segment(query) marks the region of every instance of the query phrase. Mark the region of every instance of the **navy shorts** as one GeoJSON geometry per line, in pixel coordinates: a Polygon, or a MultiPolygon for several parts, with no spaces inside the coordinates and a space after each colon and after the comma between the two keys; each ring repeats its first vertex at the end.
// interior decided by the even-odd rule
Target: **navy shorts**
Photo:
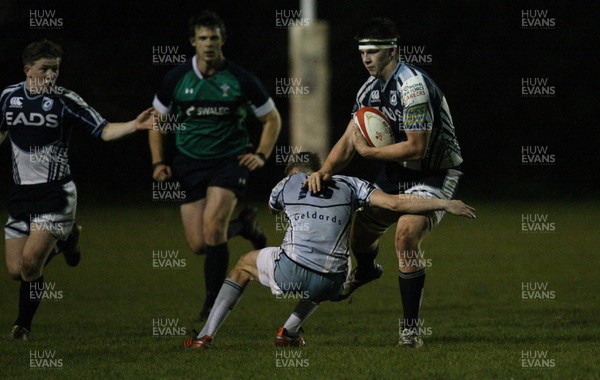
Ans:
{"type": "Polygon", "coordinates": [[[244,195],[249,174],[249,170],[246,166],[240,165],[236,155],[212,160],[201,160],[190,158],[182,154],[177,154],[174,159],[172,167],[175,180],[180,181],[181,190],[185,191],[186,196],[182,203],[190,203],[205,198],[207,193],[207,188],[211,186],[225,188],[233,191],[238,198],[244,195]]]}
{"type": "MultiPolygon", "coordinates": [[[[443,169],[431,172],[421,172],[408,169],[396,164],[386,164],[376,180],[376,185],[383,191],[389,194],[408,194],[423,197],[443,199],[452,199],[455,195],[461,173],[459,167],[448,169],[443,169]]],[[[364,208],[357,213],[357,217],[366,229],[373,233],[381,235],[396,221],[382,220],[376,215],[373,214],[370,208],[364,208]]],[[[435,211],[424,214],[428,219],[428,229],[431,230],[440,223],[445,213],[444,211],[435,211]]]]}
{"type": "Polygon", "coordinates": [[[69,177],[56,182],[28,185],[14,185],[9,194],[9,202],[8,207],[9,217],[5,227],[5,239],[19,238],[29,236],[32,230],[45,230],[57,239],[66,240],[74,224],[77,200],[77,193],[75,185],[69,177]]]}

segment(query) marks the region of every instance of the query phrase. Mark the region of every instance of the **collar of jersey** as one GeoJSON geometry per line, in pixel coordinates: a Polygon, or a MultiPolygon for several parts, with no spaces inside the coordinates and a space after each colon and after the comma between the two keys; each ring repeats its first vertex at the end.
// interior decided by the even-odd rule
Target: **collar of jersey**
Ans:
{"type": "MultiPolygon", "coordinates": [[[[196,55],[194,55],[192,59],[192,63],[193,69],[198,78],[202,80],[207,79],[202,74],[197,65],[196,55]]],[[[222,68],[218,71],[220,71],[224,70],[227,64],[227,60],[225,58],[222,68]]],[[[217,74],[215,72],[215,74],[211,76],[211,77],[217,74]]]]}
{"type": "Polygon", "coordinates": [[[43,95],[45,94],[34,94],[29,92],[26,87],[26,83],[24,80],[22,83],[23,91],[27,99],[35,99],[43,95]]]}
{"type": "MultiPolygon", "coordinates": [[[[389,79],[381,89],[381,91],[385,91],[389,84],[391,82],[397,78],[397,73],[398,73],[400,68],[403,64],[403,62],[399,61],[397,65],[391,75],[389,79]]],[[[381,81],[379,81],[380,83],[381,85],[381,81]]]]}

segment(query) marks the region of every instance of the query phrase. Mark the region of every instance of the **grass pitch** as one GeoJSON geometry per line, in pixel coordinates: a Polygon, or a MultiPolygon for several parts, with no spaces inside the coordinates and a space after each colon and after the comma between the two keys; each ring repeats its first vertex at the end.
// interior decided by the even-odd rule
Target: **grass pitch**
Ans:
{"type": "MultiPolygon", "coordinates": [[[[239,304],[226,320],[210,351],[189,351],[180,347],[185,336],[200,325],[192,321],[200,310],[203,258],[190,254],[185,245],[177,207],[173,204],[142,204],[137,207],[94,207],[83,201],[77,215],[84,228],[82,239],[84,256],[79,268],[68,268],[59,256],[44,271],[46,281],[54,284],[55,298],[42,303],[33,327],[35,341],[29,343],[0,340],[0,378],[191,378],[212,379],[267,378],[394,379],[487,379],[530,378],[583,379],[600,377],[599,276],[597,225],[600,213],[594,203],[474,203],[478,216],[475,221],[448,216],[423,245],[428,270],[421,319],[425,344],[419,351],[395,347],[401,310],[392,232],[385,234],[379,259],[386,269],[381,279],[359,290],[349,302],[323,304],[305,324],[307,348],[278,350],[273,344],[274,334],[295,306],[293,301],[275,299],[267,288],[251,282],[239,304]],[[554,232],[524,231],[523,217],[553,224],[554,232]],[[156,250],[170,257],[167,261],[155,262],[156,250]]],[[[0,327],[6,336],[16,315],[18,283],[1,276],[0,327]]],[[[260,222],[268,232],[270,244],[278,244],[283,235],[265,208],[260,210],[260,222]]],[[[230,242],[230,268],[251,245],[238,237],[230,242]]]]}

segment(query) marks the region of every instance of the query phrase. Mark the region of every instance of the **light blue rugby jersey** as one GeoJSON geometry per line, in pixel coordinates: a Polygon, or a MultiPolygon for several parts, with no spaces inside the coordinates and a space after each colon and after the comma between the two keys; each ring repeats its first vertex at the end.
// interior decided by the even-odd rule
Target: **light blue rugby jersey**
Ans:
{"type": "Polygon", "coordinates": [[[337,273],[346,272],[349,254],[348,244],[350,227],[354,211],[365,205],[369,205],[369,197],[376,188],[370,183],[357,178],[339,175],[333,176],[330,185],[318,194],[311,194],[303,184],[308,177],[306,174],[300,173],[287,177],[278,183],[272,190],[269,202],[270,207],[276,211],[284,211],[287,218],[287,229],[281,247],[289,258],[301,265],[321,273],[337,273]]]}

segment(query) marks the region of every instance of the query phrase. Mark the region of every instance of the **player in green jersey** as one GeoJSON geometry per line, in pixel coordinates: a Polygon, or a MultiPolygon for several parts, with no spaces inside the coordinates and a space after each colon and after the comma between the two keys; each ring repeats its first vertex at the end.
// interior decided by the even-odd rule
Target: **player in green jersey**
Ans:
{"type": "Polygon", "coordinates": [[[237,220],[237,225],[229,226],[232,213],[240,196],[244,193],[249,172],[263,167],[275,144],[281,127],[280,115],[274,103],[256,77],[224,57],[222,48],[226,40],[225,25],[218,15],[208,10],[190,19],[190,41],[195,50],[195,56],[185,64],[169,72],[164,78],[160,89],[152,103],[167,131],[174,133],[176,150],[172,165],[167,164],[164,151],[164,134],[159,131],[150,131],[149,138],[153,167],[153,179],[161,182],[173,178],[179,181],[185,196],[180,208],[186,239],[191,249],[196,253],[205,253],[205,271],[206,298],[200,318],[207,317],[226,275],[228,267],[228,250],[227,239],[236,233],[251,239],[256,249],[265,247],[266,241],[251,235],[256,232],[251,211],[245,210],[237,220]],[[254,154],[246,152],[249,139],[245,121],[249,112],[254,114],[262,124],[263,128],[259,144],[254,154]]]}

